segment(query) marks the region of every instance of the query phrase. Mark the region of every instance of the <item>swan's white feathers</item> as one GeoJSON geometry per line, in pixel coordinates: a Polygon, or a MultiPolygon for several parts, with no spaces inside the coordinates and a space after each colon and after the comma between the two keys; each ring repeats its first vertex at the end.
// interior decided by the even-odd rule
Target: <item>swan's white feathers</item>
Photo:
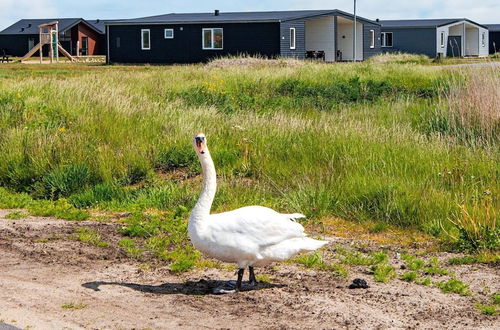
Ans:
{"type": "Polygon", "coordinates": [[[306,216],[298,213],[288,214],[281,214],[269,208],[260,206],[250,206],[218,214],[210,214],[210,210],[216,191],[216,175],[214,163],[206,146],[201,150],[196,142],[203,136],[199,134],[192,140],[203,170],[203,187],[198,201],[192,211],[188,226],[189,235],[194,246],[202,252],[221,261],[237,263],[239,268],[243,269],[248,266],[259,265],[265,265],[274,261],[285,260],[303,251],[313,251],[328,243],[327,242],[307,238],[302,225],[295,221],[306,216]]]}
{"type": "Polygon", "coordinates": [[[210,215],[207,225],[209,225],[214,236],[219,236],[232,235],[241,236],[251,241],[261,248],[278,243],[291,238],[306,237],[303,226],[296,222],[290,220],[290,218],[266,207],[258,206],[249,206],[227,212],[210,215]]]}

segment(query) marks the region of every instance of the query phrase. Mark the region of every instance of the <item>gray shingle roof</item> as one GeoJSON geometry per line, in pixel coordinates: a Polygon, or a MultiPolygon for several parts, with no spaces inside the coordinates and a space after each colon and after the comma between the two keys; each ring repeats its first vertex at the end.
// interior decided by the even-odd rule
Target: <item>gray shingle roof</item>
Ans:
{"type": "Polygon", "coordinates": [[[461,21],[467,21],[474,24],[481,26],[482,25],[465,18],[451,18],[449,19],[419,19],[397,20],[380,20],[379,24],[381,24],[383,28],[433,28],[450,24],[461,21]]]}
{"type": "MultiPolygon", "coordinates": [[[[114,21],[108,24],[156,24],[169,23],[173,24],[178,23],[208,23],[212,22],[216,23],[247,22],[277,22],[310,17],[327,14],[339,14],[349,16],[353,15],[339,10],[300,10],[296,11],[276,11],[254,12],[221,12],[216,16],[213,12],[209,13],[174,13],[140,18],[114,21]]],[[[375,22],[358,16],[359,19],[378,24],[375,22]]]]}
{"type": "Polygon", "coordinates": [[[39,30],[38,26],[42,24],[56,21],[60,22],[58,27],[61,34],[62,33],[77,24],[81,22],[85,22],[97,31],[104,34],[104,23],[102,23],[102,27],[99,27],[99,24],[93,24],[88,22],[81,18],[48,18],[46,19],[22,19],[0,32],[0,34],[18,34],[25,35],[38,34],[39,30]]]}
{"type": "Polygon", "coordinates": [[[487,24],[484,26],[488,27],[489,31],[496,32],[500,32],[500,24],[487,24]]]}

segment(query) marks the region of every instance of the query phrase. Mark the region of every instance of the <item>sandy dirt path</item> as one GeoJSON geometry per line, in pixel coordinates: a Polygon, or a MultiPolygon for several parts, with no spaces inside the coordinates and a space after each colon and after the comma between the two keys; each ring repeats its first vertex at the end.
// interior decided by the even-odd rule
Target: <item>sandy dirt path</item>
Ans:
{"type": "MultiPolygon", "coordinates": [[[[499,329],[499,317],[481,315],[474,306],[476,301],[500,289],[500,270],[492,265],[470,265],[450,268],[462,280],[470,285],[474,295],[470,297],[441,293],[438,288],[421,286],[396,279],[387,284],[374,282],[366,267],[352,267],[348,279],[336,277],[331,272],[307,270],[293,264],[283,264],[258,271],[270,276],[272,283],[259,284],[258,290],[249,290],[236,294],[220,296],[211,294],[211,289],[220,284],[222,280],[233,279],[233,271],[218,269],[195,270],[181,275],[171,274],[166,264],[151,268],[125,257],[115,244],[120,238],[113,223],[75,222],[44,218],[32,218],[17,220],[4,220],[5,211],[0,211],[0,321],[20,328],[41,329],[204,329],[226,328],[235,329],[263,328],[282,329],[400,329],[406,328],[429,329],[447,328],[464,329],[499,329]],[[76,227],[88,227],[98,231],[112,244],[105,248],[93,246],[71,239],[76,227]],[[357,276],[366,279],[371,288],[351,290],[346,287],[357,276]]],[[[353,246],[350,240],[336,239],[332,244],[353,246]]]]}

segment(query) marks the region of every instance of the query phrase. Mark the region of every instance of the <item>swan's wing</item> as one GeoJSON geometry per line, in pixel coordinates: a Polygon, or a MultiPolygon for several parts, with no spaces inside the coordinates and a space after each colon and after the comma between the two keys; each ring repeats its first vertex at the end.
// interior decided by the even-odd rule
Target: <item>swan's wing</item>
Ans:
{"type": "Polygon", "coordinates": [[[246,241],[250,241],[262,248],[268,246],[276,244],[288,239],[306,236],[303,226],[294,220],[303,216],[299,214],[281,214],[269,208],[258,206],[249,206],[232,211],[211,215],[209,221],[211,229],[213,235],[217,235],[220,237],[231,237],[231,239],[241,239],[246,241]]]}

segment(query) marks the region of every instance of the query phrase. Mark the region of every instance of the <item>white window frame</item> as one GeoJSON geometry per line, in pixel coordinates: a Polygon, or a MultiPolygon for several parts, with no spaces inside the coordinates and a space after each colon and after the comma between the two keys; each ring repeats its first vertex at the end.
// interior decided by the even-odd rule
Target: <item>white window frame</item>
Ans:
{"type": "Polygon", "coordinates": [[[141,49],[144,50],[150,50],[151,48],[151,42],[150,29],[141,29],[141,49]],[[148,32],[148,47],[144,47],[144,32],[148,32]]]}
{"type": "Polygon", "coordinates": [[[166,28],[168,29],[164,29],[164,38],[167,39],[174,39],[174,29],[172,28],[166,28]],[[167,31],[171,32],[171,36],[167,36],[167,31]]]}
{"type": "Polygon", "coordinates": [[[375,31],[373,29],[369,30],[370,32],[370,47],[371,49],[375,48],[375,31]]]}
{"type": "Polygon", "coordinates": [[[388,47],[393,47],[393,41],[394,35],[393,37],[393,32],[381,32],[381,47],[387,48],[388,47]],[[387,35],[391,34],[391,45],[387,45],[387,35]]]}
{"type": "Polygon", "coordinates": [[[443,31],[441,31],[440,36],[440,44],[441,48],[444,48],[445,46],[445,32],[443,31]]]}
{"type": "Polygon", "coordinates": [[[290,37],[290,49],[296,49],[296,28],[292,27],[289,31],[290,37]]]}
{"type": "Polygon", "coordinates": [[[216,27],[214,28],[203,28],[202,31],[202,49],[205,50],[223,50],[224,42],[224,36],[223,28],[219,28],[216,27]],[[222,44],[220,48],[214,48],[214,39],[215,35],[214,30],[218,30],[220,29],[222,32],[222,44]],[[211,31],[211,47],[205,47],[205,43],[204,41],[205,35],[205,31],[211,31]]]}

